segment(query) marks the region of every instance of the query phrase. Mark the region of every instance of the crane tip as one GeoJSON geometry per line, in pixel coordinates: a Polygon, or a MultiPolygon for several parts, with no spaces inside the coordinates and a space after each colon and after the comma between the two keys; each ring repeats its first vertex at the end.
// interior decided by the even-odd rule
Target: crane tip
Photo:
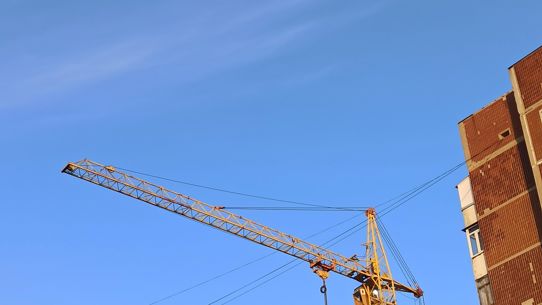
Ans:
{"type": "Polygon", "coordinates": [[[70,162],[69,163],[65,165],[63,169],[62,168],[61,173],[73,172],[73,171],[75,168],[74,164],[70,162]]]}

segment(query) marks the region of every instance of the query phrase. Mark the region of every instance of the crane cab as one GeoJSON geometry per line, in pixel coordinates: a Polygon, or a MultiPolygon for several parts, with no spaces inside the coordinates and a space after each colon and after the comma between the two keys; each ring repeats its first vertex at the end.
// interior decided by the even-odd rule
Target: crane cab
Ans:
{"type": "Polygon", "coordinates": [[[356,288],[353,294],[354,305],[371,305],[370,300],[370,296],[369,296],[367,291],[365,290],[363,286],[358,286],[360,287],[356,288]]]}

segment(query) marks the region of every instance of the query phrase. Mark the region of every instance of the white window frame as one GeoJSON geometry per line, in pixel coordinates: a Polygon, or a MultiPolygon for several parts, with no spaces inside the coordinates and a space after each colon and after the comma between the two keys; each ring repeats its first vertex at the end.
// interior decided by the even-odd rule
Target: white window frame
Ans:
{"type": "Polygon", "coordinates": [[[483,253],[483,246],[482,248],[483,243],[481,241],[480,230],[477,223],[466,230],[466,234],[469,251],[471,258],[473,258],[483,253]],[[471,236],[475,236],[476,246],[478,250],[478,252],[477,253],[473,253],[473,251],[471,241],[471,236]]]}

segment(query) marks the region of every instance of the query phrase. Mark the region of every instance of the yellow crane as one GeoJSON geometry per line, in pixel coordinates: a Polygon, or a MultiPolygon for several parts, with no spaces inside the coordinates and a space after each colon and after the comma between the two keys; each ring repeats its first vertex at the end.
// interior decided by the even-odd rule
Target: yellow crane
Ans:
{"type": "Polygon", "coordinates": [[[424,294],[419,287],[411,287],[393,279],[376,220],[376,213],[374,209],[366,210],[367,222],[367,235],[365,264],[354,258],[349,258],[317,245],[312,244],[301,239],[260,224],[231,212],[224,208],[210,205],[188,196],[168,189],[122,172],[111,166],[107,166],[85,159],[77,162],[70,162],[63,168],[62,172],[103,187],[210,226],[284,253],[302,260],[308,262],[310,267],[324,282],[323,290],[325,290],[325,281],[331,272],[345,276],[361,283],[354,291],[353,296],[355,305],[397,305],[396,292],[404,292],[413,294],[417,299],[424,294]]]}

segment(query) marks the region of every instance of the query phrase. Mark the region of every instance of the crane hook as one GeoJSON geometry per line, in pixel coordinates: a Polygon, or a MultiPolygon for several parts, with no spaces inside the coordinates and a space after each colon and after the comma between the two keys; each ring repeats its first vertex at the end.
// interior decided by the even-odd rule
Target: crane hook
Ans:
{"type": "Polygon", "coordinates": [[[324,296],[324,305],[328,305],[327,296],[327,289],[325,279],[322,279],[323,283],[321,287],[320,286],[320,291],[324,296]]]}
{"type": "Polygon", "coordinates": [[[323,284],[320,288],[320,292],[323,294],[326,294],[327,292],[327,287],[324,285],[323,284]]]}

